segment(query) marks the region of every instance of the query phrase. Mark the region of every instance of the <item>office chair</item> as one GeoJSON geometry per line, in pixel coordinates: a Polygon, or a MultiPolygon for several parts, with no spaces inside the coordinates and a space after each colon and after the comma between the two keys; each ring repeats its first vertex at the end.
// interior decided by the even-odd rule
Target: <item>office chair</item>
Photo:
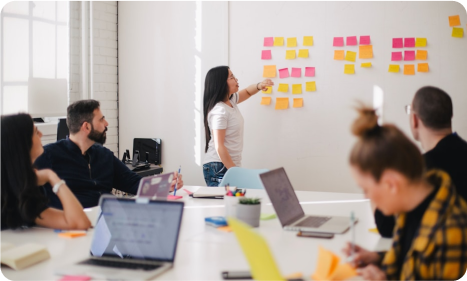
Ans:
{"type": "Polygon", "coordinates": [[[232,167],[226,172],[219,186],[224,186],[228,184],[231,186],[236,186],[237,188],[256,189],[265,189],[260,179],[259,174],[264,173],[270,171],[267,169],[249,169],[237,167],[232,167]]]}
{"type": "Polygon", "coordinates": [[[66,139],[66,138],[69,134],[69,130],[66,123],[66,118],[61,118],[58,123],[57,130],[57,141],[62,139],[66,139]]]}

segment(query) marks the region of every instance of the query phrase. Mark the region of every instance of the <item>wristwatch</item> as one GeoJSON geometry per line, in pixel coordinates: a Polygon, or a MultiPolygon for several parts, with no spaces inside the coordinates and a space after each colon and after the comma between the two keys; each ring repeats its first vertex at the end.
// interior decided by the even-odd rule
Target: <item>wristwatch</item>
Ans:
{"type": "Polygon", "coordinates": [[[63,180],[61,180],[53,186],[52,190],[55,194],[57,193],[59,189],[62,184],[65,184],[65,181],[63,180]]]}

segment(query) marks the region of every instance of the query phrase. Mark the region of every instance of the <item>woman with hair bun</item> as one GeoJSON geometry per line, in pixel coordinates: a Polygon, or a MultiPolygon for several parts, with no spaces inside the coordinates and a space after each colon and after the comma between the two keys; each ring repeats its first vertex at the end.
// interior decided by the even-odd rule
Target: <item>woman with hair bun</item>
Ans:
{"type": "MultiPolygon", "coordinates": [[[[359,115],[352,127],[352,133],[359,138],[351,151],[350,160],[352,176],[373,204],[386,215],[396,215],[396,225],[391,249],[386,252],[371,252],[355,245],[353,265],[361,268],[360,273],[366,280],[437,280],[446,279],[455,280],[460,278],[465,274],[467,267],[467,203],[456,192],[447,173],[439,170],[431,170],[424,174],[424,162],[419,149],[394,125],[379,126],[377,121],[378,117],[373,109],[361,106],[358,110],[359,115]]],[[[352,244],[348,243],[344,251],[349,257],[352,253],[352,244]]]]}

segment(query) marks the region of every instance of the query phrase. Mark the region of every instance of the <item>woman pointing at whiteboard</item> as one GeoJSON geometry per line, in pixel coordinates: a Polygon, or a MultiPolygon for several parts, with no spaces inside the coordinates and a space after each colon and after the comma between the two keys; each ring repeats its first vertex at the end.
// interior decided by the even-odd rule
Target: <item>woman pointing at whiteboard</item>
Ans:
{"type": "Polygon", "coordinates": [[[204,176],[207,186],[218,186],[226,171],[230,168],[236,166],[241,166],[242,153],[243,147],[243,138],[244,120],[238,108],[237,104],[241,103],[257,93],[257,92],[273,85],[273,82],[269,79],[251,85],[244,89],[239,91],[239,85],[238,81],[228,66],[219,66],[209,70],[206,76],[203,104],[203,108],[206,144],[205,149],[205,155],[203,163],[203,170],[204,176]]]}

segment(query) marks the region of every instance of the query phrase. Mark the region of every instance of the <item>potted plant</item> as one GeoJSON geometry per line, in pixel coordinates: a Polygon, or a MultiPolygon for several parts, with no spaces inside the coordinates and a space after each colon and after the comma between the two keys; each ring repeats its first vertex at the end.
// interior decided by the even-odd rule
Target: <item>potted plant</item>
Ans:
{"type": "Polygon", "coordinates": [[[237,218],[253,227],[258,227],[259,225],[261,210],[261,203],[260,198],[240,198],[238,203],[236,213],[237,211],[237,218]]]}

